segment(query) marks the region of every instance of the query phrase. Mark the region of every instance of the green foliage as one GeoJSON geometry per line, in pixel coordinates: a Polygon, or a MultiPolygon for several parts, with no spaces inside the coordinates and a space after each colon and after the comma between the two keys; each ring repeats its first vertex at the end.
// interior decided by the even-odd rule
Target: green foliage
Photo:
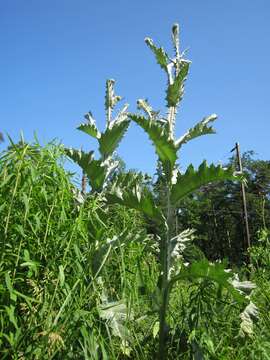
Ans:
{"type": "Polygon", "coordinates": [[[100,192],[104,188],[105,182],[112,173],[117,166],[117,162],[116,162],[111,159],[106,159],[105,161],[99,160],[95,160],[93,156],[93,152],[86,153],[81,150],[70,149],[66,149],[66,154],[76,163],[82,168],[84,172],[88,177],[93,191],[100,192]]]}
{"type": "Polygon", "coordinates": [[[146,37],[145,42],[150,49],[151,49],[154,54],[156,58],[157,63],[159,64],[161,68],[167,72],[168,71],[167,67],[169,59],[168,55],[166,53],[163,48],[158,48],[158,47],[154,45],[153,40],[149,38],[147,38],[146,37]]]}
{"type": "Polygon", "coordinates": [[[106,195],[106,197],[109,203],[116,203],[127,206],[127,207],[138,210],[144,213],[145,215],[158,220],[160,218],[161,214],[159,210],[154,201],[153,195],[147,187],[142,185],[139,177],[131,173],[128,173],[122,177],[119,177],[110,190],[106,195]]]}
{"type": "Polygon", "coordinates": [[[164,171],[170,178],[172,171],[174,168],[177,157],[176,151],[176,147],[173,141],[168,137],[168,132],[162,123],[158,122],[160,121],[149,120],[143,117],[132,114],[130,118],[145,130],[155,146],[155,150],[163,166],[164,171]]]}
{"type": "MultiPolygon", "coordinates": [[[[157,256],[157,244],[154,238],[146,235],[144,221],[137,211],[124,209],[121,205],[106,205],[101,196],[88,196],[78,207],[76,190],[61,164],[64,149],[52,144],[42,149],[38,144],[31,145],[21,142],[0,155],[0,212],[1,220],[0,305],[0,358],[24,358],[49,359],[55,358],[114,359],[126,356],[136,359],[151,359],[157,344],[160,327],[157,321],[157,312],[162,300],[162,294],[157,286],[160,266],[157,256]]],[[[166,332],[168,359],[180,357],[184,359],[200,355],[206,358],[245,359],[249,357],[267,359],[270,327],[269,316],[269,271],[260,267],[257,273],[252,275],[258,286],[250,295],[260,314],[257,320],[251,313],[246,299],[234,287],[233,273],[224,271],[224,264],[193,260],[188,264],[183,264],[190,245],[183,234],[180,244],[187,246],[178,250],[184,257],[176,258],[169,286],[173,285],[170,298],[166,332]]],[[[143,187],[143,177],[133,175],[126,184],[132,189],[132,179],[143,187]]],[[[263,247],[268,238],[263,231],[259,236],[261,240],[258,244],[263,247]]],[[[177,244],[173,239],[170,250],[175,252],[177,244]]]]}
{"type": "MultiPolygon", "coordinates": [[[[244,245],[243,241],[244,237],[244,229],[242,221],[242,202],[240,192],[240,185],[238,182],[226,181],[208,184],[177,203],[178,213],[177,217],[180,230],[187,228],[195,228],[198,235],[198,239],[197,243],[209,259],[216,259],[225,257],[229,259],[230,263],[236,264],[240,266],[245,260],[243,252],[244,245]]],[[[267,252],[264,250],[268,247],[263,245],[263,240],[259,242],[261,230],[270,226],[270,205],[268,197],[269,189],[269,161],[258,160],[253,158],[251,151],[243,154],[242,161],[246,183],[246,195],[251,239],[253,246],[252,252],[254,255],[254,264],[258,263],[258,267],[262,266],[264,255],[267,262],[267,252]]],[[[235,159],[231,158],[225,166],[229,168],[234,165],[235,159]]]]}
{"type": "Polygon", "coordinates": [[[233,285],[229,280],[232,278],[233,274],[225,271],[224,265],[219,263],[213,264],[209,263],[206,259],[202,261],[199,261],[194,263],[189,266],[185,267],[181,272],[170,280],[170,286],[177,281],[184,279],[188,279],[193,280],[199,278],[208,279],[206,280],[212,281],[216,283],[220,286],[224,288],[239,302],[243,302],[244,300],[243,296],[235,289],[233,285]]]}
{"type": "Polygon", "coordinates": [[[120,121],[115,121],[110,127],[106,129],[104,133],[101,134],[99,141],[99,150],[103,157],[106,158],[113,154],[114,150],[115,151],[123,137],[129,125],[129,120],[125,119],[120,121]]]}
{"type": "MultiPolygon", "coordinates": [[[[62,358],[66,359],[83,358],[116,358],[114,345],[108,341],[112,335],[107,331],[106,322],[99,314],[97,304],[101,303],[103,290],[108,288],[108,296],[115,296],[109,279],[114,279],[114,287],[119,289],[119,297],[126,285],[121,274],[124,265],[114,251],[121,251],[125,239],[126,256],[129,256],[128,246],[139,255],[144,247],[140,242],[145,236],[142,227],[143,221],[135,211],[121,211],[119,205],[116,210],[111,206],[109,211],[104,205],[102,198],[89,196],[78,206],[76,189],[62,166],[64,151],[62,147],[51,144],[43,148],[36,144],[21,143],[13,146],[1,154],[0,161],[0,244],[1,248],[0,269],[0,357],[4,359],[11,358],[43,359],[62,358]],[[99,283],[97,277],[107,274],[102,287],[99,283]],[[127,227],[129,232],[136,233],[137,237],[132,236],[128,245],[127,227]],[[109,269],[104,268],[106,261],[111,264],[109,269]],[[136,240],[135,249],[131,240],[136,240]]],[[[136,258],[134,264],[130,264],[130,271],[136,269],[136,258]]],[[[122,353],[120,345],[118,352],[122,353]]]]}
{"type": "Polygon", "coordinates": [[[182,145],[195,138],[203,135],[210,134],[215,134],[215,130],[211,127],[213,126],[209,126],[209,123],[214,121],[218,118],[216,114],[209,115],[211,116],[206,117],[192,128],[187,131],[189,132],[186,133],[176,141],[176,146],[178,150],[182,145]]]}
{"type": "Polygon", "coordinates": [[[77,127],[77,129],[97,139],[100,139],[101,135],[97,127],[96,126],[95,120],[93,118],[91,112],[90,112],[85,115],[85,120],[86,118],[87,122],[86,124],[82,124],[77,127]]]}
{"type": "Polygon", "coordinates": [[[104,132],[99,132],[91,112],[87,113],[85,117],[88,123],[79,125],[77,129],[95,138],[99,143],[99,150],[101,157],[99,160],[94,160],[93,151],[86,155],[82,150],[70,149],[66,149],[66,153],[73,161],[79,165],[87,176],[92,190],[98,192],[102,192],[106,186],[108,180],[119,164],[112,159],[114,152],[118,146],[128,128],[130,121],[127,116],[127,112],[126,111],[128,106],[127,103],[114,119],[112,119],[112,111],[117,103],[122,97],[114,95],[114,88],[115,80],[107,80],[106,85],[105,108],[107,115],[106,127],[104,132]]]}
{"type": "Polygon", "coordinates": [[[182,99],[184,92],[184,83],[187,77],[189,69],[189,63],[183,61],[181,65],[180,71],[178,73],[175,78],[173,83],[169,84],[168,88],[167,89],[167,94],[166,99],[168,108],[169,107],[176,107],[182,99]]]}
{"type": "Polygon", "coordinates": [[[257,243],[250,248],[249,251],[252,263],[257,269],[257,270],[263,272],[261,273],[265,273],[267,270],[265,269],[269,269],[270,263],[269,239],[269,230],[265,229],[261,229],[257,234],[257,243]]]}
{"type": "Polygon", "coordinates": [[[204,185],[206,185],[211,182],[217,181],[228,180],[228,179],[235,180],[237,179],[233,168],[224,169],[221,165],[216,166],[212,163],[209,167],[205,160],[199,167],[196,172],[192,165],[189,166],[184,175],[178,174],[177,178],[176,183],[172,185],[171,198],[172,204],[177,204],[177,202],[204,185]]]}

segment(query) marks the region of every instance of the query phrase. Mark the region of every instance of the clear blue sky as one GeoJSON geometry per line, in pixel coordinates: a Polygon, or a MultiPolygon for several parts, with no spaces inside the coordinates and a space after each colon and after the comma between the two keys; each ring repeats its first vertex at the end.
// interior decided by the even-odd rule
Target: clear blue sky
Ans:
{"type": "MultiPolygon", "coordinates": [[[[203,0],[169,0],[132,1],[86,0],[1,0],[0,5],[0,131],[7,132],[16,140],[21,129],[27,140],[32,140],[35,130],[43,143],[57,137],[67,146],[82,147],[86,150],[93,148],[95,142],[74,128],[83,120],[83,115],[91,109],[99,127],[104,127],[104,100],[105,80],[113,77],[116,81],[116,92],[131,104],[131,110],[135,110],[136,99],[147,97],[155,108],[165,111],[164,102],[165,78],[144,42],[146,36],[152,37],[156,43],[170,49],[170,28],[175,21],[180,23],[182,48],[190,48],[188,56],[192,63],[189,79],[186,84],[186,95],[178,115],[177,131],[179,135],[204,116],[216,112],[220,117],[216,123],[217,135],[205,136],[185,146],[181,154],[182,168],[191,162],[197,165],[205,158],[210,162],[225,161],[234,145],[235,141],[239,141],[243,151],[251,149],[255,150],[260,158],[269,159],[270,109],[269,85],[270,81],[270,0],[203,0]]],[[[155,155],[143,131],[133,125],[119,149],[119,153],[125,160],[129,168],[135,168],[154,173],[155,155]]]]}

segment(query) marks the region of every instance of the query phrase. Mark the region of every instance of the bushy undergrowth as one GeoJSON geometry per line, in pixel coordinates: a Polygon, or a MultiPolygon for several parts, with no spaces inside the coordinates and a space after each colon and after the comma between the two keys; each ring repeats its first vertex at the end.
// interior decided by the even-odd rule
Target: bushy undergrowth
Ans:
{"type": "Polygon", "coordinates": [[[105,288],[109,296],[117,300],[125,291],[131,293],[130,288],[136,281],[137,262],[143,251],[141,244],[132,244],[126,253],[120,248],[115,247],[108,256],[108,266],[104,271],[104,285],[100,285],[97,280],[102,268],[102,247],[107,240],[124,231],[141,232],[142,220],[134,211],[124,211],[119,207],[115,209],[104,209],[102,199],[97,197],[88,197],[83,204],[78,203],[78,193],[61,164],[63,152],[60,146],[50,145],[42,148],[38,145],[20,144],[1,154],[0,167],[0,234],[1,244],[0,276],[1,280],[0,291],[0,358],[28,359],[75,358],[99,358],[102,352],[104,358],[113,358],[115,350],[109,340],[109,333],[98,312],[98,307],[102,300],[101,295],[105,288]],[[131,284],[128,276],[124,276],[125,271],[135,274],[131,284]],[[126,257],[130,266],[125,269],[126,257]]]}
{"type": "MultiPolygon", "coordinates": [[[[51,144],[43,148],[37,144],[31,145],[22,143],[1,154],[0,165],[0,234],[1,238],[0,287],[0,359],[154,359],[158,332],[155,310],[157,276],[159,265],[156,250],[151,238],[146,235],[144,220],[135,210],[127,210],[118,205],[107,207],[102,196],[87,196],[83,202],[69,175],[62,166],[63,152],[62,147],[51,144]],[[117,240],[120,234],[131,239],[124,245],[117,240]]],[[[253,332],[241,334],[241,320],[239,316],[244,306],[235,303],[229,294],[211,281],[200,279],[191,283],[186,279],[173,289],[169,316],[170,320],[167,337],[169,358],[198,359],[269,359],[270,302],[269,273],[266,269],[253,275],[258,287],[254,291],[253,300],[259,308],[259,318],[253,326],[253,332]]]]}

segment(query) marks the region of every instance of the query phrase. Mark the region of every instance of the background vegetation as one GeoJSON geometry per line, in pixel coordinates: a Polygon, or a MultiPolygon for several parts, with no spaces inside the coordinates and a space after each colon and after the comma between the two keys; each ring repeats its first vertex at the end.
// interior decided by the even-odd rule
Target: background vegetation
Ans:
{"type": "MultiPolygon", "coordinates": [[[[120,358],[153,359],[157,343],[156,317],[152,314],[155,307],[155,291],[158,263],[156,249],[151,240],[151,224],[135,210],[127,210],[118,205],[106,207],[103,197],[88,195],[83,204],[78,190],[72,182],[71,175],[63,169],[64,154],[62,146],[52,143],[43,148],[37,144],[20,143],[12,146],[1,154],[0,165],[0,205],[1,222],[0,226],[1,248],[0,274],[1,278],[0,297],[0,350],[2,359],[109,359],[120,358]],[[122,246],[114,245],[109,253],[106,246],[108,240],[120,235],[132,234],[131,241],[122,246]],[[99,262],[100,253],[108,254],[105,266],[99,262]]],[[[169,344],[169,359],[178,356],[189,359],[192,353],[195,358],[216,359],[268,359],[270,322],[269,315],[270,294],[269,275],[270,256],[268,231],[269,213],[268,184],[269,162],[254,160],[246,153],[244,162],[249,175],[249,212],[254,220],[251,251],[253,268],[252,273],[243,263],[236,269],[244,279],[247,270],[257,286],[251,296],[259,311],[259,316],[251,328],[241,331],[241,313],[243,306],[237,304],[226,294],[221,294],[218,286],[208,280],[184,281],[175,288],[171,297],[169,344]],[[264,194],[264,218],[262,218],[262,203],[260,195],[264,194]]],[[[231,230],[231,239],[241,243],[241,236],[236,231],[241,228],[238,195],[238,184],[228,182],[220,186],[203,189],[183,204],[179,213],[179,227],[191,226],[197,230],[193,244],[185,254],[185,261],[191,262],[203,257],[216,258],[225,253],[233,266],[239,265],[241,254],[239,247],[230,245],[226,230],[231,230]],[[215,222],[210,207],[218,208],[215,222]],[[215,234],[221,234],[222,248],[215,234]]]]}

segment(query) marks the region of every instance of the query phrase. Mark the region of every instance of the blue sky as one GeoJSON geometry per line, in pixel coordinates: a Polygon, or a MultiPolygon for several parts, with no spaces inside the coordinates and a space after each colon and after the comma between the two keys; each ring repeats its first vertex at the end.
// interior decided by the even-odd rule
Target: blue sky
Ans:
{"type": "MultiPolygon", "coordinates": [[[[75,129],[87,111],[91,110],[100,128],[105,124],[104,105],[105,80],[113,77],[116,81],[116,92],[131,104],[130,109],[135,111],[137,98],[148,98],[155,109],[166,112],[164,99],[166,80],[151,53],[144,43],[144,38],[148,36],[171,51],[170,30],[173,23],[178,22],[181,28],[181,49],[189,48],[188,58],[192,61],[190,75],[186,84],[186,94],[178,114],[177,131],[179,135],[205,116],[215,112],[220,116],[216,124],[217,135],[211,135],[189,142],[182,151],[180,161],[182,169],[192,162],[197,166],[204,158],[211,162],[226,161],[235,142],[239,140],[242,151],[253,149],[261,159],[269,159],[270,110],[269,106],[270,62],[270,0],[226,0],[221,1],[211,0],[171,0],[166,2],[161,0],[114,1],[68,0],[1,0],[0,5],[0,130],[9,134],[16,140],[22,130],[27,140],[33,140],[34,130],[43,144],[55,137],[69,147],[82,147],[86,150],[96,148],[94,141],[75,129]]],[[[155,155],[145,134],[133,124],[118,151],[129,167],[153,173],[155,168],[155,155]]]]}

